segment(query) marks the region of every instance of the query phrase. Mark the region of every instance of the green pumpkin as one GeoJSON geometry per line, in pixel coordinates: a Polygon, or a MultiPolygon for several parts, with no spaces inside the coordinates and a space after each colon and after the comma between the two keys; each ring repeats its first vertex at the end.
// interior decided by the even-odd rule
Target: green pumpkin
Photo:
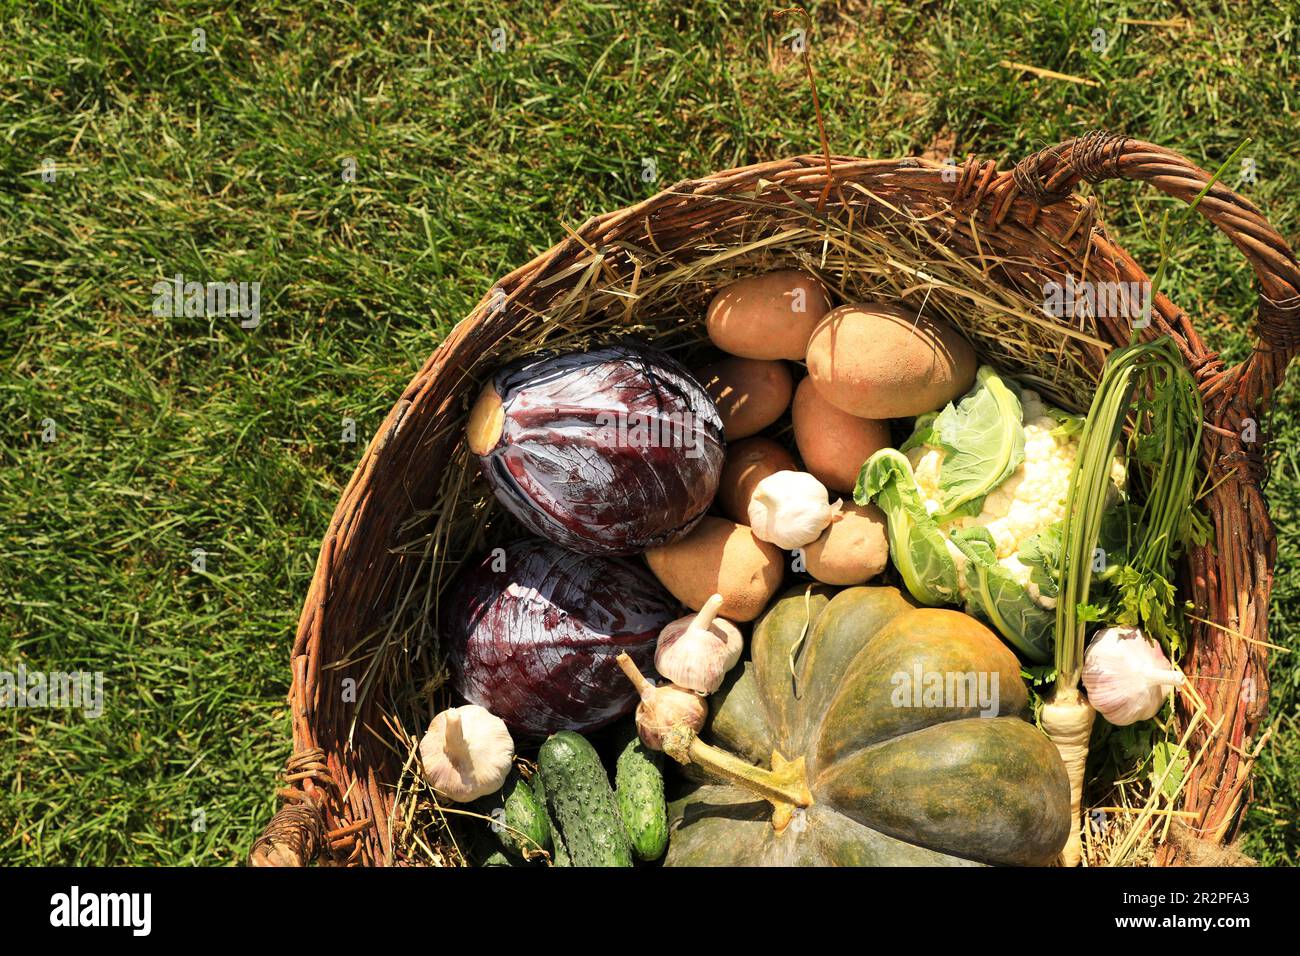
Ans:
{"type": "Polygon", "coordinates": [[[685,728],[668,734],[664,748],[673,758],[731,782],[703,784],[670,808],[672,830],[666,866],[971,865],[1044,865],[1052,862],[1064,846],[1070,826],[1069,784],[1063,764],[1050,740],[1023,718],[1029,699],[1017,659],[986,626],[959,611],[915,607],[891,587],[856,587],[840,590],[812,586],[787,593],[772,606],[754,629],[750,659],[712,699],[707,744],[685,728]],[[936,681],[973,673],[975,683],[939,688],[936,681]]]}

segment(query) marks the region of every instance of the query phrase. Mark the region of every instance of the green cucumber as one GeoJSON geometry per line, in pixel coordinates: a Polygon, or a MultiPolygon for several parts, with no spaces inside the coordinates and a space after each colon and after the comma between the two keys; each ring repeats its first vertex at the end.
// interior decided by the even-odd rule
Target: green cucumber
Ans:
{"type": "Polygon", "coordinates": [[[495,849],[479,863],[479,866],[486,867],[517,867],[523,865],[520,859],[510,854],[499,848],[495,849]]]}
{"type": "Polygon", "coordinates": [[[467,861],[475,867],[525,867],[530,865],[515,854],[506,852],[494,834],[479,820],[473,820],[474,827],[466,835],[466,839],[459,845],[467,861]]]}
{"type": "Polygon", "coordinates": [[[666,850],[668,839],[668,826],[664,779],[662,769],[662,754],[645,747],[633,727],[630,735],[617,760],[615,774],[615,795],[624,827],[636,858],[643,861],[657,860],[666,850]]]}
{"type": "Polygon", "coordinates": [[[572,867],[572,861],[564,844],[557,834],[553,831],[554,839],[552,850],[552,865],[556,867],[572,867]]]}
{"type": "Polygon", "coordinates": [[[540,859],[550,846],[550,825],[546,814],[544,801],[540,801],[534,791],[517,769],[512,769],[503,787],[496,793],[482,799],[474,806],[477,811],[492,818],[492,831],[504,852],[526,860],[540,859]]]}
{"type": "Polygon", "coordinates": [[[554,819],[550,817],[544,781],[540,772],[535,772],[531,780],[535,795],[540,805],[546,813],[552,842],[551,851],[551,865],[557,867],[570,867],[572,863],[558,826],[554,819]]]}
{"type": "Polygon", "coordinates": [[[539,750],[538,765],[546,792],[548,808],[557,824],[573,866],[584,867],[632,867],[632,852],[606,772],[596,751],[586,739],[572,731],[561,731],[548,739],[539,750]]]}

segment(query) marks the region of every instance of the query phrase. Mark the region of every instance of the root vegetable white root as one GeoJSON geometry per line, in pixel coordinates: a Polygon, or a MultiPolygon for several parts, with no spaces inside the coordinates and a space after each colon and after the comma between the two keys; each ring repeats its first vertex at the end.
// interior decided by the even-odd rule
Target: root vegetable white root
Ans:
{"type": "Polygon", "coordinates": [[[1058,689],[1052,700],[1044,705],[1041,714],[1042,728],[1058,749],[1067,772],[1070,788],[1071,818],[1072,824],[1069,838],[1062,852],[1062,865],[1069,867],[1079,866],[1081,858],[1081,805],[1089,741],[1096,711],[1077,689],[1058,689]]]}

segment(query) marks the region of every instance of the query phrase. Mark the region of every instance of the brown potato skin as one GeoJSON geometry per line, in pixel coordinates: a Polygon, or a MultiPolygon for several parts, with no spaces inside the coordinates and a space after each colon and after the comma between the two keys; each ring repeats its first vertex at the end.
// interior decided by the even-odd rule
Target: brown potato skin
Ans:
{"type": "Polygon", "coordinates": [[[747,358],[803,360],[814,328],[831,307],[829,293],[820,280],[800,270],[780,270],[739,280],[719,291],[710,304],[707,317],[707,334],[717,347],[730,354],[747,358]],[[803,291],[803,312],[793,312],[795,292],[803,291]]]}
{"type": "Polygon", "coordinates": [[[779,471],[799,469],[794,457],[777,442],[761,437],[751,437],[728,447],[715,501],[725,515],[739,524],[749,525],[748,508],[754,490],[761,481],[769,475],[779,471]]]}
{"type": "Polygon", "coordinates": [[[845,500],[840,518],[832,523],[817,540],[803,548],[804,562],[808,573],[822,583],[841,586],[860,585],[877,576],[886,567],[889,552],[885,514],[873,504],[862,506],[845,500]]]}
{"type": "Polygon", "coordinates": [[[732,356],[712,363],[696,371],[695,376],[715,402],[722,421],[725,439],[729,442],[754,435],[777,420],[789,406],[793,390],[793,376],[785,362],[744,358],[732,356]]]}
{"type": "Polygon", "coordinates": [[[719,616],[737,622],[752,621],[760,615],[781,584],[784,574],[785,553],[778,548],[755,537],[749,528],[723,518],[707,516],[688,535],[665,546],[647,551],[644,555],[651,570],[665,587],[682,603],[698,611],[715,592],[724,595],[719,616]]]}
{"type": "Polygon", "coordinates": [[[807,354],[808,373],[820,395],[832,405],[860,418],[883,419],[910,417],[936,410],[967,392],[973,386],[978,361],[972,347],[953,326],[889,303],[845,305],[829,312],[813,332],[807,354]]]}
{"type": "Polygon", "coordinates": [[[891,441],[890,430],[886,421],[861,418],[848,414],[824,399],[817,390],[810,377],[804,377],[796,390],[792,407],[792,417],[796,443],[806,471],[812,474],[830,490],[850,494],[854,489],[863,463],[878,450],[889,446],[891,441]]]}

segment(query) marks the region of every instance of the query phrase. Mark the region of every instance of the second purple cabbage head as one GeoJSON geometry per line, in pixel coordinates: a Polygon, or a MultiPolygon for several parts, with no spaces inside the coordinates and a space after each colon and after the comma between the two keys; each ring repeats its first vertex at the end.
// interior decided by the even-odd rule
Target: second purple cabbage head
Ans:
{"type": "Polygon", "coordinates": [[[658,632],[678,615],[680,606],[643,565],[624,559],[582,555],[536,539],[522,539],[470,565],[456,582],[444,614],[442,630],[455,688],[465,699],[483,707],[504,720],[519,741],[535,743],[560,730],[583,732],[599,728],[632,711],[638,696],[615,662],[619,653],[627,652],[644,672],[651,673],[658,632]]]}

